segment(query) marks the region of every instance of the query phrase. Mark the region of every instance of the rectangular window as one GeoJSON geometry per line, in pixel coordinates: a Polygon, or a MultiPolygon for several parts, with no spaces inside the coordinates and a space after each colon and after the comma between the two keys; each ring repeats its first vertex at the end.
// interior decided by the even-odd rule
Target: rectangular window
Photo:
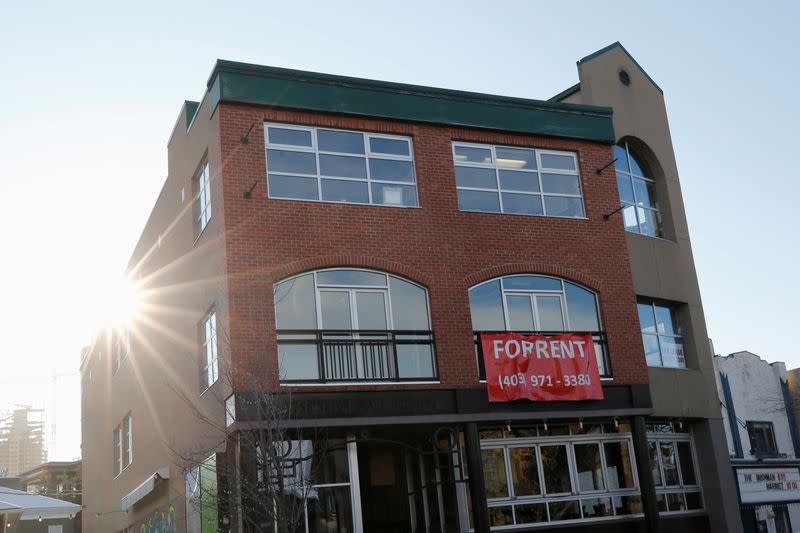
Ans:
{"type": "Polygon", "coordinates": [[[778,451],[774,434],[773,422],[763,422],[747,421],[746,425],[749,437],[751,449],[751,454],[755,456],[773,456],[778,454],[778,451]]]}
{"type": "Polygon", "coordinates": [[[196,234],[199,236],[205,228],[211,217],[211,196],[210,185],[209,164],[206,160],[202,165],[195,179],[195,185],[197,193],[196,224],[196,234]]]}
{"type": "Polygon", "coordinates": [[[676,368],[687,368],[684,349],[684,340],[681,326],[677,318],[676,306],[640,299],[637,306],[644,347],[648,366],[676,368]]]}
{"type": "Polygon", "coordinates": [[[373,204],[398,207],[418,207],[418,202],[412,140],[408,137],[282,124],[264,123],[269,198],[363,204],[373,204]]]}
{"type": "Polygon", "coordinates": [[[129,414],[122,422],[124,436],[123,441],[124,450],[123,459],[123,469],[132,464],[133,454],[132,418],[129,414]]]}
{"type": "Polygon", "coordinates": [[[640,495],[636,481],[631,437],[628,425],[600,424],[592,425],[568,424],[562,425],[520,427],[496,430],[488,428],[481,431],[481,441],[484,479],[487,493],[491,525],[496,526],[612,517],[642,513],[640,495]]]}
{"type": "Polygon", "coordinates": [[[690,434],[674,432],[669,424],[648,424],[648,448],[653,479],[656,489],[659,512],[678,512],[703,509],[702,496],[700,490],[690,434]]]}
{"type": "Polygon", "coordinates": [[[128,357],[130,350],[130,331],[126,328],[122,328],[121,330],[117,330],[113,333],[114,339],[114,348],[115,366],[114,368],[115,372],[119,369],[128,357]]]}
{"type": "Polygon", "coordinates": [[[202,322],[200,330],[202,353],[202,370],[201,368],[203,390],[208,388],[218,380],[218,357],[217,334],[217,324],[215,311],[212,310],[202,322]]]}
{"type": "Polygon", "coordinates": [[[121,425],[115,428],[114,433],[114,475],[115,477],[120,474],[122,470],[123,448],[123,440],[122,429],[121,425]]]}
{"type": "Polygon", "coordinates": [[[459,206],[460,211],[472,211],[540,216],[579,218],[585,217],[580,178],[576,154],[571,152],[453,142],[452,146],[459,206]]]}
{"type": "Polygon", "coordinates": [[[226,427],[231,426],[236,420],[235,399],[235,395],[231,394],[225,401],[226,419],[226,427]]]}

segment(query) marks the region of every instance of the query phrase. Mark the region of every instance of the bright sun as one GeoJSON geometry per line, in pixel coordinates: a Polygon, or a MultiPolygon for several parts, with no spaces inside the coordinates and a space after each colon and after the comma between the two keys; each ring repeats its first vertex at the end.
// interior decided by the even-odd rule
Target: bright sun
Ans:
{"type": "Polygon", "coordinates": [[[106,283],[100,283],[95,287],[96,307],[93,311],[96,327],[109,327],[118,328],[129,327],[136,319],[142,305],[141,292],[137,283],[125,277],[120,276],[119,278],[107,280],[106,283]]]}

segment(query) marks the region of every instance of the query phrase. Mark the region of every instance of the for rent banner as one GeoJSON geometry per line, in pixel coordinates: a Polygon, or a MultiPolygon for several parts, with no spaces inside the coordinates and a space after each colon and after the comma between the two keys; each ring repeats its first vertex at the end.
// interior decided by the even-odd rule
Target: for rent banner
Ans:
{"type": "Polygon", "coordinates": [[[536,401],[571,401],[604,399],[592,335],[565,334],[552,336],[535,335],[525,336],[513,333],[481,334],[489,402],[507,402],[525,398],[536,401]]]}

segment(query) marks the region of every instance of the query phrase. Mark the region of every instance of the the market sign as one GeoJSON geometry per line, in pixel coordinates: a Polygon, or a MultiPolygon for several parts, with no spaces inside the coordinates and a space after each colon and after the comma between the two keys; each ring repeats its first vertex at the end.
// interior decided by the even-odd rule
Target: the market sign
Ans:
{"type": "Polygon", "coordinates": [[[505,402],[523,399],[538,401],[571,401],[604,399],[592,335],[566,334],[550,336],[539,335],[525,336],[515,333],[481,334],[489,402],[505,402]]]}
{"type": "Polygon", "coordinates": [[[736,470],[742,503],[756,503],[795,500],[800,500],[800,472],[797,467],[787,467],[785,468],[741,468],[736,470]]]}

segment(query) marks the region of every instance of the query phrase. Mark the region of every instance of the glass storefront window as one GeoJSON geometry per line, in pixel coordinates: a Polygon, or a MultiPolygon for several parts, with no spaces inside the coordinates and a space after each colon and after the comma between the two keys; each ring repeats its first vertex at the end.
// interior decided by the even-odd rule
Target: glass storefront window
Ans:
{"type": "Polygon", "coordinates": [[[509,496],[505,462],[504,457],[504,452],[502,448],[482,449],[482,457],[484,473],[484,480],[487,499],[502,498],[509,496]]]}
{"type": "Polygon", "coordinates": [[[582,492],[601,490],[605,489],[602,472],[602,463],[600,453],[600,447],[599,443],[590,443],[586,444],[575,444],[574,448],[579,487],[582,492]]]}
{"type": "Polygon", "coordinates": [[[703,509],[703,505],[692,448],[691,434],[687,425],[682,423],[652,422],[645,425],[648,432],[648,446],[654,481],[656,487],[658,508],[660,512],[679,512],[703,509]]]}
{"type": "Polygon", "coordinates": [[[567,457],[567,450],[565,445],[550,445],[546,446],[541,446],[540,451],[544,480],[545,491],[549,494],[561,494],[571,492],[572,486],[570,476],[569,465],[567,457]]]}

